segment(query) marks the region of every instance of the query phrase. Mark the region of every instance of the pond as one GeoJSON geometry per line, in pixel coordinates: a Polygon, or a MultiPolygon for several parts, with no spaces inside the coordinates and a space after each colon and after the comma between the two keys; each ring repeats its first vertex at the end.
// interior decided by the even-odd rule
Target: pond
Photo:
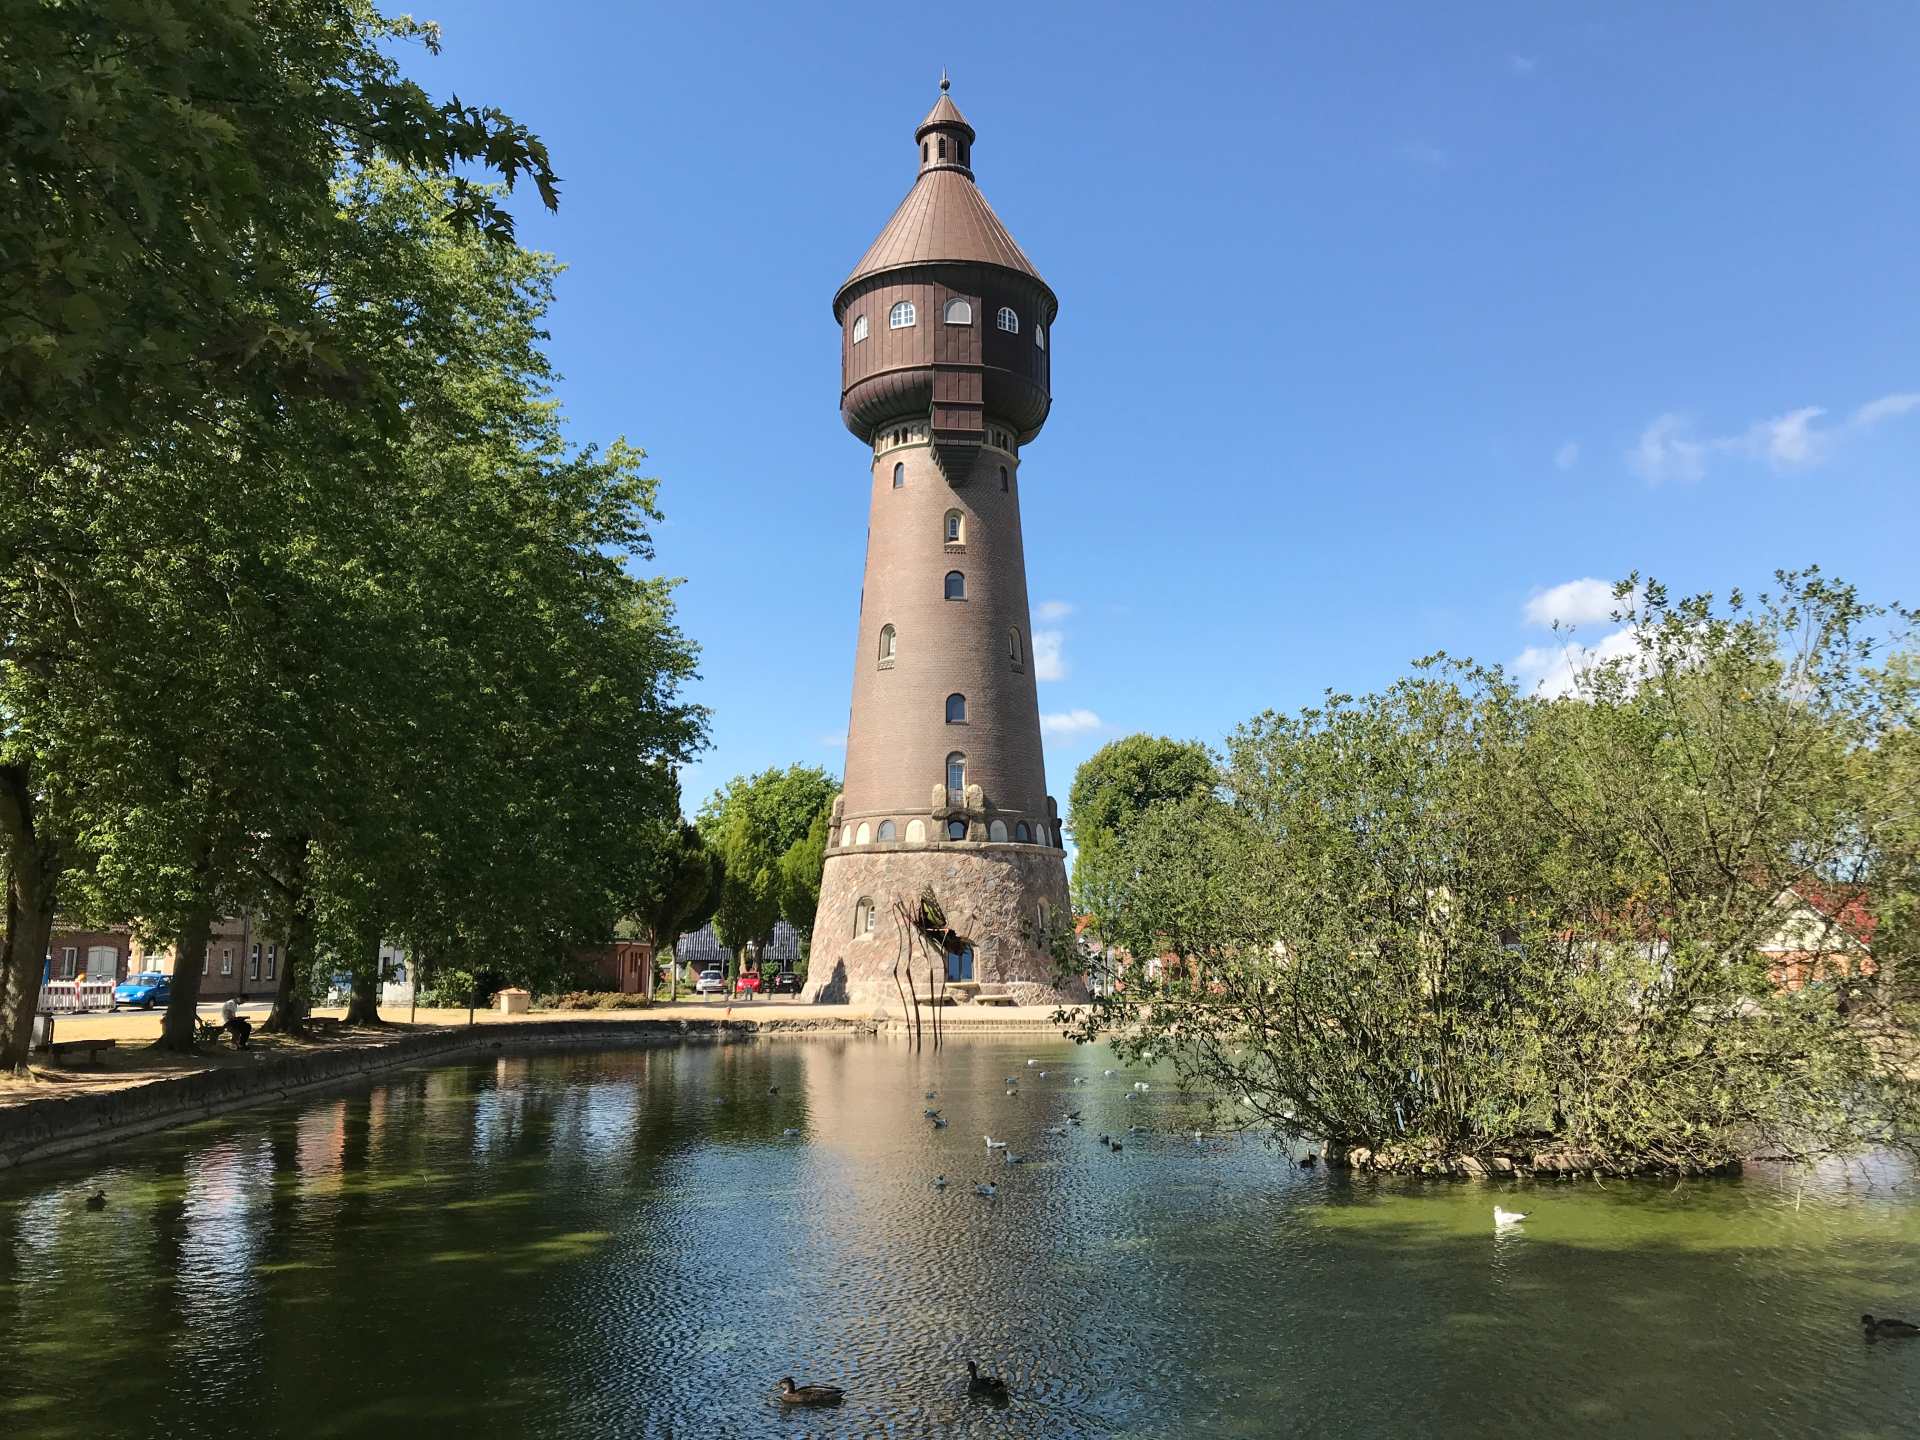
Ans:
{"type": "Polygon", "coordinates": [[[1162,1076],[1124,1072],[1107,1052],[1044,1040],[966,1040],[916,1052],[899,1040],[799,1039],[609,1053],[563,1053],[391,1072],[375,1083],[155,1135],[89,1157],[0,1173],[0,1435],[13,1436],[849,1436],[1912,1436],[1920,1421],[1920,1342],[1864,1341],[1860,1312],[1920,1317],[1920,1206],[1903,1170],[1881,1163],[1678,1184],[1476,1184],[1358,1180],[1310,1167],[1258,1139],[1191,1138],[1199,1107],[1162,1076]],[[769,1395],[784,1374],[846,1386],[842,1409],[783,1413],[769,1395]],[[968,1401],[963,1363],[973,1357],[1014,1387],[1005,1409],[968,1401]],[[1495,1200],[1532,1218],[1496,1235],[1495,1200]],[[1027,1158],[1009,1166],[983,1144],[989,1133],[1027,1158]]]}

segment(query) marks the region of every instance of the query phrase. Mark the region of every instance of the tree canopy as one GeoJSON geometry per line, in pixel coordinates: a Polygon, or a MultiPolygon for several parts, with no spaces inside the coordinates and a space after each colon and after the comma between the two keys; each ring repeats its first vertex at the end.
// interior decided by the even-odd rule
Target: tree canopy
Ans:
{"type": "Polygon", "coordinates": [[[1875,1144],[1911,1145],[1920,1106],[1897,934],[1872,935],[1871,917],[1910,912],[1915,884],[1908,799],[1893,790],[1911,752],[1915,713],[1910,660],[1877,661],[1912,617],[1862,603],[1851,589],[1813,573],[1785,574],[1769,596],[1670,600],[1660,585],[1629,582],[1618,592],[1631,653],[1587,669],[1575,696],[1525,695],[1502,672],[1436,657],[1383,693],[1252,719],[1228,741],[1220,802],[1190,795],[1151,806],[1121,843],[1111,934],[1134,958],[1115,993],[1077,1024],[1082,1038],[1107,1033],[1124,1052],[1163,1055],[1234,1108],[1360,1164],[1455,1170],[1512,1166],[1602,1172],[1713,1169],[1755,1150],[1808,1157],[1875,1144]],[[1793,921],[1806,954],[1783,963],[1778,935],[1793,921]]]}
{"type": "MultiPolygon", "coordinates": [[[[799,847],[803,851],[817,826],[823,855],[825,833],[822,819],[838,790],[838,782],[822,768],[797,764],[730,780],[706,802],[695,820],[708,846],[718,854],[722,872],[714,925],[723,942],[734,948],[765,941],[783,916],[797,928],[810,929],[813,914],[800,908],[806,904],[805,872],[810,861],[786,858],[799,847]]],[[[813,899],[817,902],[818,871],[811,878],[813,899]]]]}

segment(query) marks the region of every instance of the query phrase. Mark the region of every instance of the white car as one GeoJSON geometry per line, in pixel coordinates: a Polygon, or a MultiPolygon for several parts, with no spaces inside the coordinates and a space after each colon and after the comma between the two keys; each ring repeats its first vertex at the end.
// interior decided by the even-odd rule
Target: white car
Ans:
{"type": "Polygon", "coordinates": [[[710,967],[702,971],[695,984],[696,994],[726,994],[727,987],[724,971],[718,967],[710,967]]]}

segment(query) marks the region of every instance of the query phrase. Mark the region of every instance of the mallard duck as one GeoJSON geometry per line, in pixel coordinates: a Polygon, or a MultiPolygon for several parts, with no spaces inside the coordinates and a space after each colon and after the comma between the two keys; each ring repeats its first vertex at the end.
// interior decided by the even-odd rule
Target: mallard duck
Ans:
{"type": "Polygon", "coordinates": [[[1025,1156],[1003,1149],[1002,1154],[1003,1162],[1010,1165],[1015,1164],[1024,1163],[1025,1156]]]}
{"type": "Polygon", "coordinates": [[[1304,1168],[1312,1168],[1317,1164],[1318,1156],[1313,1152],[1309,1152],[1300,1158],[1299,1164],[1304,1168]]]}
{"type": "Polygon", "coordinates": [[[1114,1153],[1121,1153],[1124,1147],[1122,1142],[1118,1140],[1112,1140],[1109,1145],[1110,1151],[1114,1153]]]}
{"type": "Polygon", "coordinates": [[[795,1406],[818,1407],[840,1404],[844,1397],[844,1390],[840,1387],[821,1384],[799,1385],[790,1375],[778,1382],[778,1397],[782,1404],[795,1406]]]}
{"type": "Polygon", "coordinates": [[[1920,1326],[1897,1318],[1877,1318],[1867,1313],[1861,1317],[1863,1326],[1868,1334],[1873,1337],[1906,1338],[1920,1336],[1920,1326]]]}
{"type": "Polygon", "coordinates": [[[969,1359],[967,1366],[969,1377],[968,1396],[997,1400],[1006,1400],[1010,1394],[1006,1381],[996,1376],[980,1374],[977,1362],[969,1359]]]}
{"type": "Polygon", "coordinates": [[[1069,1113],[1066,1117],[1067,1123],[1079,1123],[1082,1117],[1082,1112],[1079,1110],[1069,1113]]]}
{"type": "Polygon", "coordinates": [[[1098,1138],[1098,1143],[1104,1146],[1109,1146],[1111,1143],[1111,1138],[1108,1134],[1102,1133],[1098,1138]]]}
{"type": "Polygon", "coordinates": [[[923,1117],[931,1119],[938,1119],[940,1112],[936,1109],[928,1107],[923,1109],[923,1117]]]}
{"type": "Polygon", "coordinates": [[[949,1123],[945,1118],[935,1115],[932,1120],[932,1125],[936,1128],[945,1128],[949,1123]]]}
{"type": "Polygon", "coordinates": [[[105,1209],[108,1202],[104,1190],[96,1190],[85,1202],[86,1208],[91,1211],[99,1211],[105,1209]]]}
{"type": "Polygon", "coordinates": [[[991,1182],[985,1182],[974,1187],[973,1194],[991,1199],[997,1195],[997,1186],[991,1182]]]}
{"type": "Polygon", "coordinates": [[[768,1086],[767,1094],[772,1095],[778,1095],[780,1092],[780,1087],[776,1085],[768,1086]]]}
{"type": "Polygon", "coordinates": [[[1524,1221],[1529,1217],[1530,1212],[1517,1212],[1507,1210],[1497,1204],[1493,1211],[1494,1219],[1496,1226],[1514,1225],[1524,1221]]]}
{"type": "Polygon", "coordinates": [[[990,1135],[984,1137],[986,1147],[990,1150],[997,1149],[1005,1149],[1008,1142],[1003,1140],[997,1141],[990,1135]]]}
{"type": "Polygon", "coordinates": [[[937,1098],[937,1091],[930,1090],[925,1093],[924,1098],[928,1100],[932,1100],[937,1098]]]}

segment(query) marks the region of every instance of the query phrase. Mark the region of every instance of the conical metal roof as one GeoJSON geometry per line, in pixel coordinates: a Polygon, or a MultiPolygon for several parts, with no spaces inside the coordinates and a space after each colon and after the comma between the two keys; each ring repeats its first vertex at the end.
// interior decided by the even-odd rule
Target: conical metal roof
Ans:
{"type": "Polygon", "coordinates": [[[914,265],[944,262],[991,264],[1027,275],[1044,286],[1044,280],[970,178],[955,168],[924,171],[840,289],[880,272],[914,265]]]}

